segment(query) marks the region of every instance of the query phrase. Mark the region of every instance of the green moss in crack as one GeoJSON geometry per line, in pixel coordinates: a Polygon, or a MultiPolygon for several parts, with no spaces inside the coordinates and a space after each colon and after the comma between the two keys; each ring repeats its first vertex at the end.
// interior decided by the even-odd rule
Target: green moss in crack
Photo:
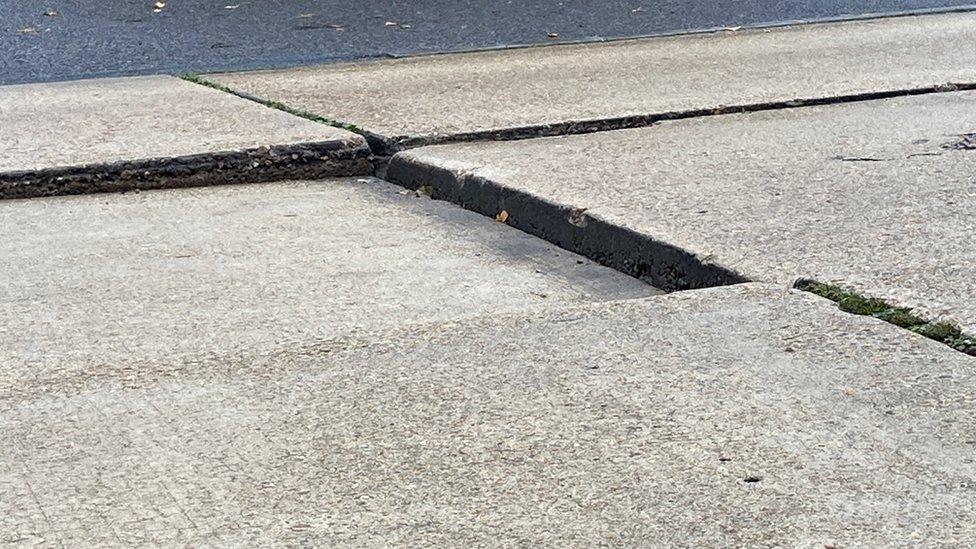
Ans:
{"type": "Polygon", "coordinates": [[[841,310],[854,314],[874,317],[914,332],[933,340],[938,341],[969,355],[976,356],[976,338],[963,333],[953,325],[942,322],[929,322],[912,313],[911,309],[892,306],[880,299],[865,297],[839,287],[810,280],[800,280],[794,285],[797,289],[809,292],[836,302],[841,310]]]}
{"type": "Polygon", "coordinates": [[[183,80],[205,86],[259,103],[267,107],[282,111],[311,121],[347,130],[359,134],[363,134],[363,131],[358,127],[352,124],[344,123],[323,117],[307,111],[293,108],[281,102],[254,97],[234,90],[228,86],[210,81],[194,73],[186,73],[178,76],[183,80]]]}

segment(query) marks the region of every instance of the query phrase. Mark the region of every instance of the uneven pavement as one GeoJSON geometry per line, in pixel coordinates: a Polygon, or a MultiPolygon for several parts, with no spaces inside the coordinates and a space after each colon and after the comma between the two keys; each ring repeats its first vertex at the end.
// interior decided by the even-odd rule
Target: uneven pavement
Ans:
{"type": "Polygon", "coordinates": [[[849,315],[824,298],[790,288],[799,277],[812,277],[917,309],[927,317],[973,328],[971,238],[974,101],[969,14],[690,37],[226,76],[273,90],[271,107],[175,78],[161,77],[0,88],[0,148],[0,199],[0,213],[0,543],[45,546],[356,546],[371,545],[964,546],[976,544],[974,358],[876,318],[849,315]],[[356,133],[313,122],[361,100],[356,133]],[[476,139],[521,141],[458,143],[391,152],[425,143],[476,139]],[[205,188],[141,189],[245,182],[263,183],[205,188]],[[115,190],[134,192],[48,197],[115,190]],[[654,70],[636,71],[630,57],[654,70]]]}
{"type": "Polygon", "coordinates": [[[692,287],[722,282],[711,273],[731,271],[747,279],[791,284],[800,277],[832,282],[918,311],[928,318],[948,321],[976,334],[976,257],[971,253],[976,232],[976,194],[972,174],[976,172],[976,92],[961,92],[666,122],[649,128],[503,143],[477,143],[437,146],[398,153],[391,163],[387,178],[410,187],[431,187],[435,196],[459,202],[490,215],[505,209],[509,223],[611,264],[629,260],[615,267],[649,276],[660,287],[692,287]],[[662,265],[653,250],[668,247],[689,252],[662,265]],[[617,233],[636,233],[644,238],[610,238],[617,233]],[[647,246],[643,256],[634,246],[647,246]]]}
{"type": "Polygon", "coordinates": [[[263,350],[334,337],[356,328],[375,328],[555,305],[637,297],[659,293],[651,287],[502,224],[373,179],[278,183],[192,190],[68,197],[40,200],[0,201],[0,225],[5,229],[0,251],[2,338],[3,394],[17,393],[23,380],[60,376],[84,383],[115,369],[165,367],[175,360],[244,349],[263,350]]]}
{"type": "Polygon", "coordinates": [[[412,146],[441,141],[550,135],[645,125],[657,119],[839,99],[921,89],[951,89],[950,83],[969,85],[976,82],[976,14],[954,14],[805,26],[608,43],[379,61],[287,70],[207,75],[207,79],[237,91],[360,127],[390,141],[389,147],[412,146]]]}
{"type": "Polygon", "coordinates": [[[0,87],[0,168],[0,199],[107,191],[261,181],[291,177],[320,177],[371,174],[370,151],[361,135],[306,120],[170,76],[147,77],[0,87]]]}
{"type": "Polygon", "coordinates": [[[104,546],[198,545],[237,546],[434,544],[629,545],[713,546],[726,545],[849,546],[969,545],[975,542],[973,370],[971,358],[882,322],[844,314],[820,298],[779,288],[744,285],[653,298],[404,326],[281,346],[267,354],[236,353],[232,348],[159,370],[134,363],[122,372],[110,366],[84,386],[41,373],[0,411],[0,525],[7,541],[104,546]]]}

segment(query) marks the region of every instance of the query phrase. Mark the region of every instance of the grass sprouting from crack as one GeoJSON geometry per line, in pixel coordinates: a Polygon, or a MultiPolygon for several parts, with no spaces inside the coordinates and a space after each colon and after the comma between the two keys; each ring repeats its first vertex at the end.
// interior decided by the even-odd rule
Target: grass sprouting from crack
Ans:
{"type": "Polygon", "coordinates": [[[278,101],[268,100],[249,95],[236,91],[225,85],[210,81],[197,74],[189,73],[179,75],[180,78],[186,81],[205,86],[259,103],[267,107],[282,111],[311,121],[347,130],[355,133],[362,134],[362,130],[358,127],[352,124],[344,123],[323,117],[301,109],[296,109],[278,101]]]}
{"type": "Polygon", "coordinates": [[[942,322],[929,322],[915,315],[910,308],[895,307],[879,299],[865,297],[839,287],[810,280],[799,280],[795,286],[798,290],[806,291],[836,302],[841,310],[858,315],[871,316],[940,342],[969,355],[976,356],[976,337],[965,334],[953,325],[942,322]]]}

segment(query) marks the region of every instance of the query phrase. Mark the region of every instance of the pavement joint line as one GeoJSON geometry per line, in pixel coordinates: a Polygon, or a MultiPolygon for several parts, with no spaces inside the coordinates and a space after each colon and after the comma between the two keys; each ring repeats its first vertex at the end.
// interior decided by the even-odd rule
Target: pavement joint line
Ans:
{"type": "MultiPolygon", "coordinates": [[[[419,136],[399,135],[387,136],[280,102],[256,96],[207,79],[197,74],[182,74],[179,78],[215,89],[312,121],[348,130],[365,137],[374,155],[374,175],[383,178],[389,158],[400,151],[427,146],[480,141],[510,141],[650,127],[661,122],[705,117],[831,105],[942,93],[976,90],[976,82],[953,82],[921,87],[774,101],[710,107],[633,115],[521,126],[437,135],[419,136]]],[[[560,47],[564,44],[537,47],[560,47]]]]}
{"type": "Polygon", "coordinates": [[[334,142],[309,142],[251,148],[238,151],[227,151],[74,166],[14,171],[0,174],[0,199],[17,199],[64,195],[87,194],[170,188],[179,188],[248,183],[260,183],[285,179],[312,179],[332,177],[366,175],[372,168],[369,148],[344,149],[334,142]]]}
{"type": "Polygon", "coordinates": [[[435,145],[481,141],[511,141],[538,138],[585,134],[648,127],[666,121],[799,108],[842,104],[914,96],[976,90],[976,82],[948,83],[923,87],[797,99],[683,110],[546,124],[421,137],[399,136],[388,138],[396,147],[396,151],[435,145]]]}
{"type": "Polygon", "coordinates": [[[914,314],[910,308],[893,306],[881,299],[865,296],[842,287],[805,278],[800,278],[793,284],[795,289],[813,294],[837,303],[840,310],[855,315],[872,317],[931,339],[970,356],[976,357],[976,337],[962,332],[959,328],[949,323],[928,321],[914,314]]]}
{"type": "Polygon", "coordinates": [[[211,88],[274,109],[311,121],[346,130],[360,135],[366,139],[368,145],[375,155],[384,156],[390,156],[398,150],[388,137],[363,129],[353,124],[329,118],[301,109],[291,107],[284,103],[259,97],[207,79],[196,73],[183,73],[175,76],[186,81],[211,88]]]}

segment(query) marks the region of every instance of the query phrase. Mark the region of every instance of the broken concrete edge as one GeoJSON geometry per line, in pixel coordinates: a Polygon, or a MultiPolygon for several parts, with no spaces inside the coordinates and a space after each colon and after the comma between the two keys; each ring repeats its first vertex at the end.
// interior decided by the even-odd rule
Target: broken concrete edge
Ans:
{"type": "Polygon", "coordinates": [[[180,79],[230,94],[246,100],[314,122],[346,130],[362,136],[366,141],[375,156],[382,157],[387,157],[391,156],[400,149],[394,141],[387,137],[359,127],[353,124],[329,118],[273,100],[262,98],[207,79],[203,76],[193,73],[175,75],[180,79]]]}
{"type": "Polygon", "coordinates": [[[926,320],[914,314],[912,309],[894,306],[881,299],[864,296],[856,292],[836,285],[819,282],[811,279],[801,278],[794,283],[794,288],[816,295],[837,303],[840,310],[856,315],[873,317],[939,342],[968,355],[976,357],[976,336],[965,334],[957,327],[949,323],[926,320]]]}
{"type": "Polygon", "coordinates": [[[386,175],[388,181],[425,194],[435,199],[448,201],[490,217],[577,254],[646,282],[667,292],[731,285],[751,281],[745,277],[721,265],[707,261],[678,247],[610,222],[594,215],[546,200],[538,196],[506,187],[477,174],[453,170],[416,161],[406,153],[399,153],[391,159],[386,175]]]}
{"type": "Polygon", "coordinates": [[[165,158],[157,158],[0,173],[0,199],[15,199],[62,195],[79,194],[264,182],[285,179],[311,179],[331,177],[368,175],[372,173],[371,152],[365,144],[351,148],[346,142],[327,141],[270,146],[234,151],[215,152],[165,158]]]}
{"type": "Polygon", "coordinates": [[[398,151],[434,145],[479,141],[510,141],[546,137],[583,134],[626,129],[642,128],[666,121],[726,115],[830,105],[941,93],[976,90],[976,82],[950,83],[913,88],[796,99],[671,111],[606,118],[582,120],[447,134],[394,136],[386,139],[384,154],[392,154],[398,151]]]}

